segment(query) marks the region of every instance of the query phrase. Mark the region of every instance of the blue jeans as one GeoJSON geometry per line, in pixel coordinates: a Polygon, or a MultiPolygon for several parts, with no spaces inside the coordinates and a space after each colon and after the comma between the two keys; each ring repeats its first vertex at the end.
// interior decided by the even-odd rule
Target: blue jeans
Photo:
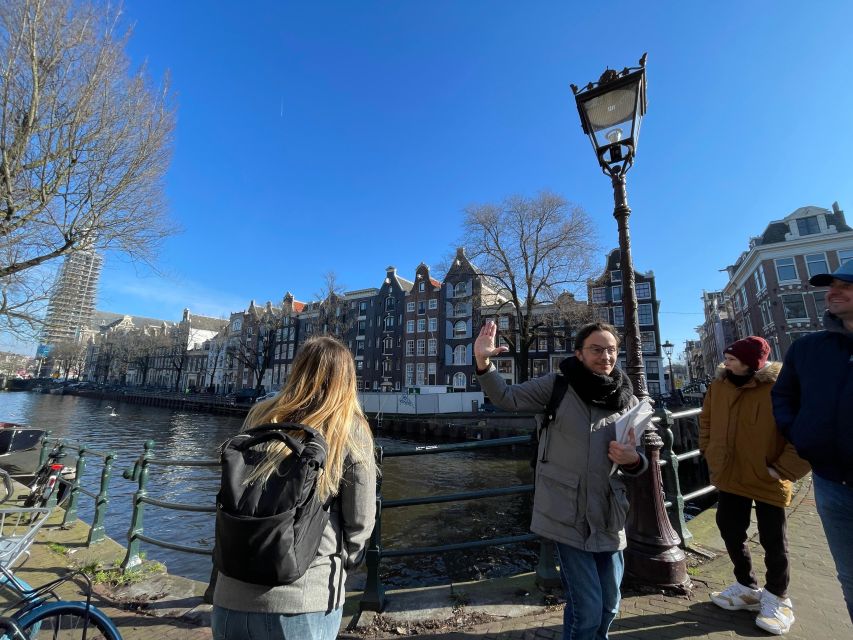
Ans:
{"type": "Polygon", "coordinates": [[[342,608],[327,612],[318,612],[298,614],[284,614],[241,612],[214,605],[211,624],[213,633],[213,640],[333,640],[337,637],[342,617],[342,608]]]}
{"type": "Polygon", "coordinates": [[[621,595],[620,586],[624,571],[624,562],[622,552],[588,552],[560,543],[556,543],[562,585],[566,595],[566,604],[564,614],[563,640],[607,640],[610,626],[618,612],[621,595]]]}
{"type": "Polygon", "coordinates": [[[813,480],[817,509],[821,519],[831,553],[833,557],[851,621],[853,621],[853,538],[850,533],[853,529],[853,487],[825,479],[813,473],[813,480]]]}

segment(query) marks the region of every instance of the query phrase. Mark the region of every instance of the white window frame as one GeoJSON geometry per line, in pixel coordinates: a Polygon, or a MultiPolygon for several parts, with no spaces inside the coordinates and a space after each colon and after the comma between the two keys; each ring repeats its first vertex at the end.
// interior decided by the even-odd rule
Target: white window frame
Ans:
{"type": "Polygon", "coordinates": [[[428,309],[433,310],[437,309],[438,307],[438,300],[434,298],[430,298],[428,302],[428,309]]]}
{"type": "Polygon", "coordinates": [[[405,374],[406,386],[413,386],[414,376],[414,363],[407,363],[406,365],[405,374]]]}
{"type": "Polygon", "coordinates": [[[466,375],[462,372],[458,372],[453,375],[453,383],[452,385],[454,389],[463,389],[467,388],[467,379],[466,375]]]}
{"type": "Polygon", "coordinates": [[[799,276],[795,258],[793,257],[787,257],[785,258],[778,258],[774,260],[774,264],[776,271],[777,279],[780,284],[782,283],[799,282],[799,276]],[[780,261],[786,262],[790,260],[790,264],[785,264],[781,265],[782,269],[792,268],[794,272],[794,278],[782,278],[780,271],[780,261]]]}
{"type": "Polygon", "coordinates": [[[467,365],[467,349],[465,345],[457,345],[453,351],[453,365],[467,365]]]}
{"type": "Polygon", "coordinates": [[[638,304],[638,321],[640,325],[649,326],[654,326],[654,309],[653,304],[649,303],[645,303],[643,304],[638,304]],[[651,321],[649,322],[644,322],[640,319],[643,314],[643,307],[648,308],[648,316],[651,321]]]}
{"type": "Polygon", "coordinates": [[[414,333],[414,320],[407,320],[406,325],[406,333],[414,333]]]}
{"type": "Polygon", "coordinates": [[[426,319],[424,318],[419,318],[417,321],[417,332],[425,332],[426,330],[426,319]]]}
{"type": "Polygon", "coordinates": [[[641,282],[636,282],[635,289],[638,300],[641,299],[651,299],[651,283],[647,281],[641,282]]]}
{"type": "Polygon", "coordinates": [[[418,339],[416,343],[416,355],[421,356],[425,355],[425,339],[418,339]]]}
{"type": "Polygon", "coordinates": [[[607,292],[606,287],[596,287],[592,289],[592,298],[591,302],[594,304],[602,304],[607,302],[607,292]]]}
{"type": "Polygon", "coordinates": [[[828,259],[825,252],[819,252],[821,253],[807,254],[803,257],[806,264],[806,269],[809,277],[813,277],[814,275],[821,274],[830,273],[828,259]],[[814,264],[818,261],[810,260],[810,258],[816,258],[821,257],[820,261],[823,265],[818,270],[812,271],[812,264],[814,264]]]}
{"type": "Polygon", "coordinates": [[[407,312],[414,312],[415,308],[415,302],[410,300],[407,304],[406,308],[407,312]]]}
{"type": "Polygon", "coordinates": [[[760,293],[766,290],[766,281],[763,264],[759,264],[756,270],[753,274],[753,278],[757,293],[760,293]]]}
{"type": "Polygon", "coordinates": [[[433,338],[429,338],[427,342],[427,354],[431,356],[437,355],[437,339],[433,338]]]}
{"type": "Polygon", "coordinates": [[[615,303],[622,302],[623,290],[621,285],[615,285],[611,287],[611,291],[612,301],[615,303]]]}
{"type": "Polygon", "coordinates": [[[509,330],[509,316],[500,316],[498,319],[498,328],[501,330],[509,330]]]}
{"type": "Polygon", "coordinates": [[[463,338],[468,337],[467,324],[463,319],[454,323],[453,328],[453,338],[463,338]]]}
{"type": "Polygon", "coordinates": [[[808,320],[808,309],[806,305],[804,295],[801,293],[792,293],[788,294],[782,294],[780,297],[780,301],[782,305],[784,315],[786,322],[808,320]],[[795,297],[799,297],[802,304],[803,315],[795,317],[788,317],[788,312],[786,298],[792,298],[795,297]]]}
{"type": "Polygon", "coordinates": [[[415,347],[414,344],[414,340],[407,340],[406,343],[406,356],[413,356],[415,347]]]}
{"type": "Polygon", "coordinates": [[[640,334],[641,348],[643,353],[657,353],[657,343],[654,331],[641,331],[640,334]]]}
{"type": "Polygon", "coordinates": [[[615,306],[612,308],[613,314],[613,325],[619,327],[624,327],[624,306],[615,306]]]}

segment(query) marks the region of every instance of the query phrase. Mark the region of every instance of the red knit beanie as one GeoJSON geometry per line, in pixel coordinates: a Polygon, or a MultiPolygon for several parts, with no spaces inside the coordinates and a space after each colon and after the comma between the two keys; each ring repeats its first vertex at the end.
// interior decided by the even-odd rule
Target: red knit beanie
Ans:
{"type": "Polygon", "coordinates": [[[748,336],[748,337],[737,341],[726,348],[724,352],[732,355],[749,367],[755,372],[764,367],[770,354],[770,347],[766,340],[757,336],[748,336]]]}

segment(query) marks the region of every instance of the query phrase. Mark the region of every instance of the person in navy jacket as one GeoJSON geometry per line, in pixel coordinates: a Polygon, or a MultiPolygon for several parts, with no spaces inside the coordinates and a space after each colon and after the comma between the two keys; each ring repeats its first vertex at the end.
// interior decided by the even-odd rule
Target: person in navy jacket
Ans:
{"type": "Polygon", "coordinates": [[[812,467],[816,504],[836,567],[850,617],[853,622],[853,522],[853,260],[849,260],[832,273],[814,275],[809,282],[815,286],[828,286],[824,322],[825,330],[804,336],[792,344],[786,355],[781,373],[772,391],[774,413],[778,428],[812,467]]]}

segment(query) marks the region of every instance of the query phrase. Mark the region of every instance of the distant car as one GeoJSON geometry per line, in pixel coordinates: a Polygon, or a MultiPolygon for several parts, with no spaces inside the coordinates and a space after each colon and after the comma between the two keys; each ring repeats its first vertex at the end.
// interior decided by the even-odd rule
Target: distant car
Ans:
{"type": "Polygon", "coordinates": [[[268,400],[273,398],[278,395],[278,392],[270,392],[256,398],[255,403],[256,403],[268,400]]]}

